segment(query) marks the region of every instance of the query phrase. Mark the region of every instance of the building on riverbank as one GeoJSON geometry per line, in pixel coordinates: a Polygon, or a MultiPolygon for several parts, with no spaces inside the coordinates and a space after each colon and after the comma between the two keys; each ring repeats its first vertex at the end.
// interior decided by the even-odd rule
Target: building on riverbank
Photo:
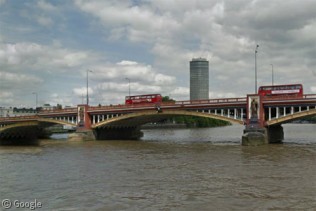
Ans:
{"type": "Polygon", "coordinates": [[[209,62],[204,58],[193,58],[190,62],[190,100],[210,99],[209,98],[209,62]]]}

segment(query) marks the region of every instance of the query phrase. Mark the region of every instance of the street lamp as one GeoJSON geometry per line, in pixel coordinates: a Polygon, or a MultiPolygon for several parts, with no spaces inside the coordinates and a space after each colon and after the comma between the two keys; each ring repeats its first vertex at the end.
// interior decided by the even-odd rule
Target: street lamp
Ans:
{"type": "Polygon", "coordinates": [[[31,93],[34,94],[36,97],[36,105],[35,110],[37,108],[38,102],[38,93],[36,92],[31,93]]]}
{"type": "Polygon", "coordinates": [[[129,78],[125,78],[127,81],[128,79],[129,85],[129,98],[130,96],[130,79],[129,78]]]}
{"type": "Polygon", "coordinates": [[[259,45],[257,43],[255,51],[255,92],[257,95],[257,54],[259,45]]]}
{"type": "Polygon", "coordinates": [[[86,77],[87,81],[86,82],[87,86],[87,90],[86,99],[87,100],[86,104],[89,105],[89,94],[88,90],[89,86],[88,81],[88,73],[93,71],[89,70],[87,70],[86,73],[86,77]]]}
{"type": "Polygon", "coordinates": [[[274,73],[273,64],[270,64],[272,68],[272,87],[274,84],[274,73]]]}

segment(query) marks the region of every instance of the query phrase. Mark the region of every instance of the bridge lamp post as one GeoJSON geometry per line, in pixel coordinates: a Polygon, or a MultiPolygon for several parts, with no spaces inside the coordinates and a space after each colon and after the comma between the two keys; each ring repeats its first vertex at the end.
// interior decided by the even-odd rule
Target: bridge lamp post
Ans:
{"type": "Polygon", "coordinates": [[[274,73],[273,64],[270,64],[272,68],[272,87],[274,84],[274,73]]]}
{"type": "Polygon", "coordinates": [[[128,79],[129,85],[129,98],[130,96],[130,79],[129,78],[125,78],[127,81],[128,79]]]}
{"type": "Polygon", "coordinates": [[[36,105],[35,109],[37,109],[38,101],[38,93],[36,92],[31,93],[34,94],[36,98],[36,105]]]}
{"type": "Polygon", "coordinates": [[[259,45],[257,43],[255,51],[255,92],[257,95],[257,54],[259,45]]]}
{"type": "Polygon", "coordinates": [[[89,105],[89,94],[88,90],[89,86],[88,79],[88,73],[93,71],[89,70],[87,70],[86,73],[86,79],[87,79],[86,83],[87,87],[86,100],[87,100],[86,104],[89,105]]]}

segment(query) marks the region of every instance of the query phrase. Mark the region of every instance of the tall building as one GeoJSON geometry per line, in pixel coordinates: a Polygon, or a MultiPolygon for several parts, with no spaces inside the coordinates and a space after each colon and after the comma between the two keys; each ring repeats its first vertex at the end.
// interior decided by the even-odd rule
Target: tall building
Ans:
{"type": "Polygon", "coordinates": [[[206,59],[202,58],[193,58],[190,62],[190,100],[209,99],[209,63],[206,59]]]}

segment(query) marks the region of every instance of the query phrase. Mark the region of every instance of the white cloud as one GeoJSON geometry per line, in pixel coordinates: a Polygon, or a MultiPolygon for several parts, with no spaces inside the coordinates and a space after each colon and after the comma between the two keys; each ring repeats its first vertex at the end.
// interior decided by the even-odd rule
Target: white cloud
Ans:
{"type": "Polygon", "coordinates": [[[57,9],[56,6],[53,5],[48,2],[47,2],[43,0],[39,0],[37,3],[37,7],[42,10],[47,11],[53,11],[57,9]]]}
{"type": "Polygon", "coordinates": [[[38,16],[37,19],[37,21],[40,25],[48,27],[49,26],[53,25],[53,20],[51,18],[43,16],[38,16]]]}
{"type": "MultiPolygon", "coordinates": [[[[74,94],[79,96],[86,95],[87,93],[87,89],[86,87],[82,87],[80,88],[74,88],[73,91],[74,94]]],[[[88,89],[89,94],[93,94],[93,90],[90,86],[88,89]]]]}
{"type": "Polygon", "coordinates": [[[43,81],[43,80],[35,76],[30,75],[20,74],[5,72],[0,72],[0,77],[2,81],[2,86],[5,86],[5,83],[9,84],[10,86],[15,85],[15,86],[21,84],[23,87],[24,83],[30,83],[32,84],[37,83],[42,83],[43,81]]]}
{"type": "MultiPolygon", "coordinates": [[[[292,0],[259,1],[195,0],[188,1],[176,0],[117,1],[113,0],[102,1],[98,0],[65,2],[40,0],[33,4],[25,4],[29,7],[13,7],[9,14],[23,14],[19,17],[26,18],[25,25],[16,27],[14,36],[4,30],[0,35],[0,71],[7,76],[2,78],[8,86],[10,80],[9,73],[23,81],[30,81],[34,84],[44,84],[45,89],[52,90],[56,93],[71,90],[77,98],[71,100],[75,103],[81,100],[80,95],[85,92],[86,69],[92,69],[89,78],[91,93],[91,103],[103,102],[112,103],[124,101],[124,97],[128,92],[128,82],[125,78],[130,78],[132,94],[140,94],[154,92],[184,100],[189,98],[189,61],[193,58],[200,57],[207,58],[210,63],[210,97],[236,97],[243,96],[254,91],[254,50],[256,43],[260,45],[257,56],[259,85],[268,84],[271,80],[271,63],[275,67],[275,83],[304,83],[304,90],[314,92],[315,68],[316,64],[314,56],[316,52],[314,47],[316,28],[315,14],[316,2],[311,0],[296,1],[292,0]],[[74,29],[74,25],[84,27],[84,31],[74,29]],[[280,13],[279,8],[284,8],[287,12],[280,13]],[[21,12],[14,8],[23,8],[21,12]]],[[[60,101],[66,102],[66,97],[59,93],[60,101]]],[[[1,25],[10,24],[6,19],[1,19],[1,25]]],[[[51,96],[54,101],[58,100],[56,96],[51,96]]]]}
{"type": "Polygon", "coordinates": [[[91,60],[89,57],[93,58],[93,55],[88,52],[81,51],[71,51],[64,48],[53,46],[48,46],[42,45],[35,43],[24,43],[6,44],[0,44],[0,58],[1,66],[5,66],[6,68],[19,69],[22,71],[26,69],[41,70],[41,71],[45,70],[63,71],[65,67],[68,68],[83,65],[86,61],[91,60]]]}

